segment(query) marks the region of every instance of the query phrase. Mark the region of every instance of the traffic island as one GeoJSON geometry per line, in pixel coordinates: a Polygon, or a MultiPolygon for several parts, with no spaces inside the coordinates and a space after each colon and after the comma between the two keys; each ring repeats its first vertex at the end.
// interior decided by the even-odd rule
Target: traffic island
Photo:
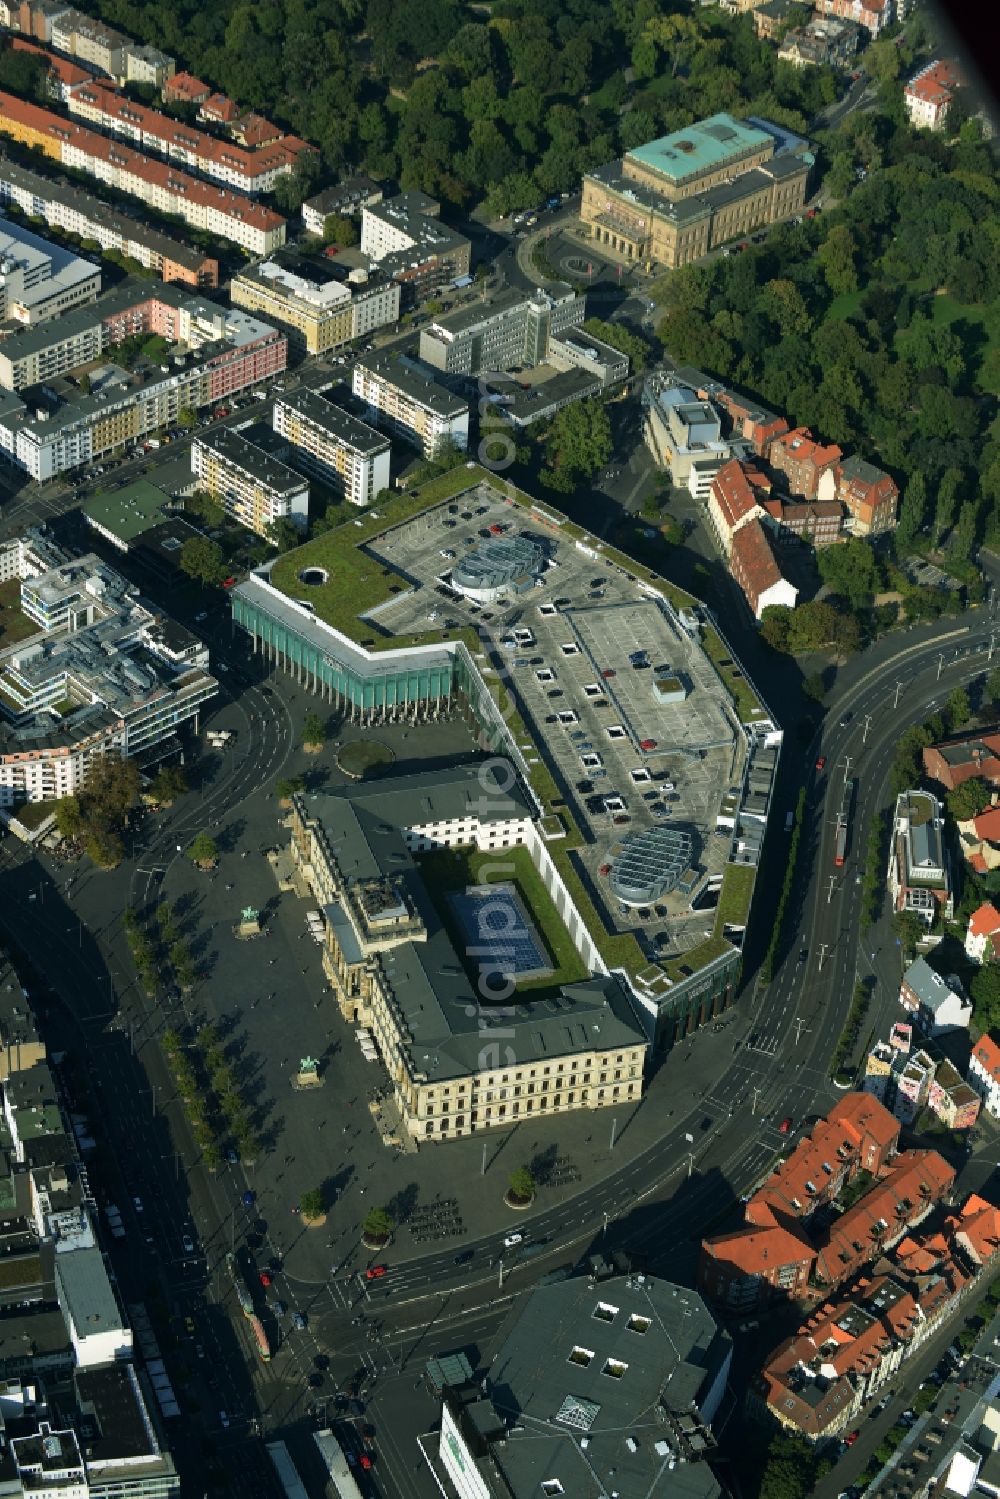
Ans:
{"type": "Polygon", "coordinates": [[[368,1214],[362,1227],[361,1240],[365,1248],[376,1252],[385,1248],[392,1238],[396,1225],[394,1220],[385,1208],[373,1208],[368,1214]]]}
{"type": "Polygon", "coordinates": [[[358,740],[344,745],[337,751],[336,762],[341,772],[351,780],[359,781],[379,773],[394,762],[395,754],[388,745],[376,740],[358,740]]]}
{"type": "Polygon", "coordinates": [[[516,1168],[512,1174],[506,1191],[504,1195],[504,1202],[507,1207],[515,1211],[526,1211],[533,1205],[535,1198],[535,1184],[531,1173],[526,1167],[516,1168]]]}

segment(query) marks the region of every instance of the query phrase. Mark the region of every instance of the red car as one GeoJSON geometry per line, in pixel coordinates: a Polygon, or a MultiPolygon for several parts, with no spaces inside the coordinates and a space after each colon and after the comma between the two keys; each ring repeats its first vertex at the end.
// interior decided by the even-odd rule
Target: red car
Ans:
{"type": "Polygon", "coordinates": [[[325,257],[330,258],[336,257],[340,251],[340,247],[336,245],[329,245],[324,250],[325,257]]]}
{"type": "Polygon", "coordinates": [[[262,1287],[267,1288],[272,1285],[272,1275],[266,1270],[259,1271],[259,1280],[262,1287]]]}
{"type": "Polygon", "coordinates": [[[603,669],[601,673],[602,678],[609,680],[616,677],[616,670],[608,668],[610,669],[603,669]]]}
{"type": "Polygon", "coordinates": [[[237,580],[232,575],[223,580],[222,586],[226,589],[229,589],[235,586],[237,580]]]}
{"type": "Polygon", "coordinates": [[[504,527],[498,523],[494,523],[489,526],[489,530],[492,535],[497,536],[503,534],[504,527]]]}
{"type": "Polygon", "coordinates": [[[779,1132],[784,1135],[787,1135],[791,1130],[793,1121],[791,1116],[784,1118],[779,1126],[779,1132]]]}
{"type": "Polygon", "coordinates": [[[603,878],[610,874],[611,868],[610,863],[604,863],[599,868],[599,873],[603,878]]]}
{"type": "Polygon", "coordinates": [[[651,751],[657,747],[657,741],[654,739],[648,738],[640,741],[640,748],[645,752],[651,751]]]}
{"type": "Polygon", "coordinates": [[[858,1439],[860,1434],[859,1429],[856,1429],[845,1438],[845,1444],[849,1447],[854,1445],[858,1439]]]}
{"type": "Polygon", "coordinates": [[[826,757],[821,755],[817,759],[815,763],[815,767],[817,771],[822,771],[826,765],[826,757]]]}
{"type": "Polygon", "coordinates": [[[379,1264],[369,1267],[366,1271],[366,1279],[371,1280],[382,1278],[387,1272],[388,1267],[384,1264],[379,1264]]]}
{"type": "Polygon", "coordinates": [[[362,1452],[359,1456],[358,1461],[362,1470],[370,1470],[372,1467],[372,1457],[366,1452],[362,1452]]]}

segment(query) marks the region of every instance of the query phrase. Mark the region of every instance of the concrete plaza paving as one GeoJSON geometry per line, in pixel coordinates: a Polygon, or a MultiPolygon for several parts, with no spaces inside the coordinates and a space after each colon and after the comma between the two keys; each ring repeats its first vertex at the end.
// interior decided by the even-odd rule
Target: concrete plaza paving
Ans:
{"type": "MultiPolygon", "coordinates": [[[[218,870],[209,877],[178,858],[166,874],[162,895],[177,908],[204,977],[186,1006],[191,1016],[219,1023],[254,1110],[266,1148],[245,1175],[257,1196],[269,1251],[283,1254],[289,1274],[313,1283],[329,1279],[332,1265],[368,1263],[358,1234],[368,1208],[396,1204],[400,1223],[391,1251],[395,1265],[432,1251],[402,1220],[442,1199],[455,1200],[452,1223],[462,1230],[450,1240],[456,1248],[511,1227],[512,1215],[501,1200],[513,1168],[534,1164],[541,1180],[536,1206],[540,1212],[595,1184],[662,1137],[711,1084],[713,1050],[730,1055],[735,1024],[687,1061],[683,1047],[654,1077],[647,1099],[636,1108],[572,1114],[404,1154],[382,1146],[368,1101],[387,1081],[380,1062],[365,1062],[350,1026],[342,1020],[321,969],[319,949],[308,934],[305,915],[311,903],[291,892],[280,893],[264,852],[288,841],[274,793],[263,788],[213,831],[221,850],[218,870]],[[305,1230],[293,1212],[305,1190],[319,1186],[331,1205],[322,1229],[305,1230]],[[318,1058],[324,1086],[314,1091],[296,1091],[291,1085],[301,1057],[318,1058]],[[247,904],[261,910],[267,935],[245,943],[233,931],[247,904]],[[554,1160],[561,1162],[557,1184],[544,1184],[545,1169],[554,1160]]],[[[445,722],[412,730],[396,724],[376,731],[397,757],[391,774],[405,771],[417,741],[421,765],[468,755],[472,746],[461,722],[445,722]]],[[[305,772],[313,784],[339,783],[334,741],[317,757],[298,752],[286,770],[305,772]]],[[[345,741],[360,731],[334,729],[345,741]]]]}

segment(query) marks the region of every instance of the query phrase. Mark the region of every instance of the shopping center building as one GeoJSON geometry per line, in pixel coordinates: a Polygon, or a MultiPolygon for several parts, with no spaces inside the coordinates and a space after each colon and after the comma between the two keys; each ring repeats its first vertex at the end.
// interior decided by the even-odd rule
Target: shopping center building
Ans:
{"type": "Polygon", "coordinates": [[[739,666],[706,609],[495,475],[464,469],[402,496],[260,569],[232,592],[233,621],[249,633],[254,647],[352,722],[370,728],[391,720],[410,724],[417,759],[421,723],[446,716],[467,725],[471,752],[499,756],[511,767],[531,824],[512,841],[526,850],[588,975],[618,980],[651,1041],[666,1047],[725,1007],[733,999],[781,744],[780,729],[739,666]],[[461,588],[486,532],[531,543],[531,565],[513,571],[507,593],[485,602],[461,588]],[[652,831],[663,827],[685,835],[666,838],[652,831]]]}

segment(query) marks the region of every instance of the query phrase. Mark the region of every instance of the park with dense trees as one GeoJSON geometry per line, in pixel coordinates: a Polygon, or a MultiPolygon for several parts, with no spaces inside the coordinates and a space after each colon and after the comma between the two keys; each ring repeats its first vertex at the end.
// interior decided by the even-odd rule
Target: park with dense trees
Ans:
{"type": "MultiPolygon", "coordinates": [[[[433,194],[452,208],[467,209],[485,198],[498,215],[534,206],[547,194],[577,189],[581,173],[632,146],[719,110],[760,113],[800,130],[837,93],[836,77],[829,68],[798,69],[777,60],[775,47],[756,38],[751,16],[731,17],[714,7],[691,14],[668,14],[658,0],[496,0],[485,13],[449,0],[223,0],[207,8],[195,0],[97,0],[87,8],[139,39],[170,51],[179,65],[319,146],[319,172],[328,179],[357,169],[433,194]]],[[[292,208],[317,185],[314,166],[300,179],[282,179],[279,207],[292,208]]]]}

